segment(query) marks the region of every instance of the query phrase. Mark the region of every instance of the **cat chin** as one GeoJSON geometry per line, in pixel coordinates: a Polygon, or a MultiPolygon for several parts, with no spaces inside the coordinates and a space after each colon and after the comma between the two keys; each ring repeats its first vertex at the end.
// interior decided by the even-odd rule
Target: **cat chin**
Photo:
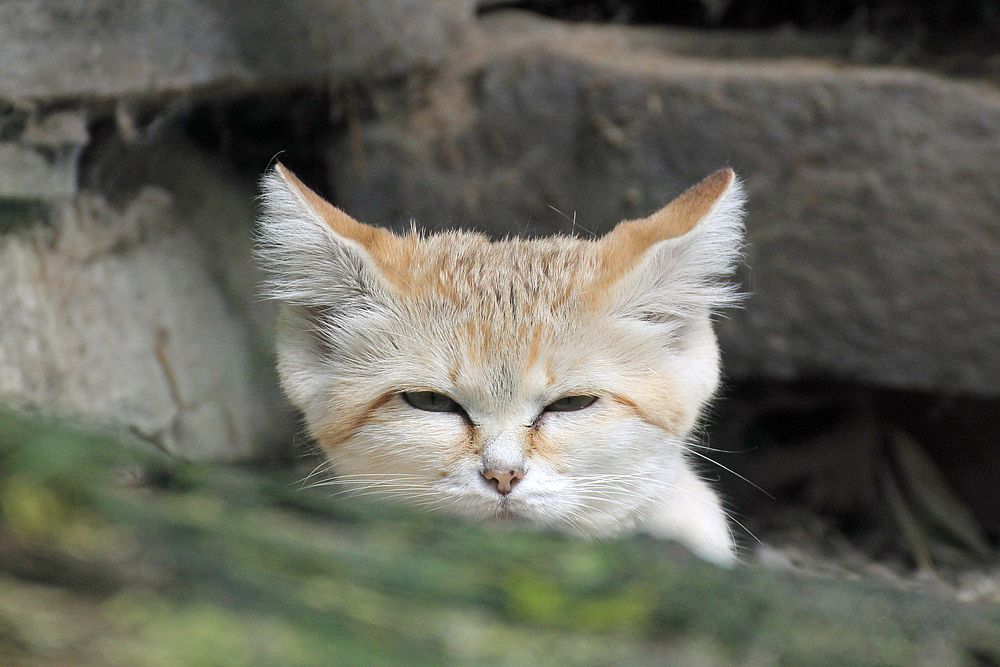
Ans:
{"type": "Polygon", "coordinates": [[[608,537],[626,531],[616,526],[605,526],[598,530],[596,526],[569,518],[579,515],[580,510],[573,512],[562,508],[556,509],[549,503],[532,502],[531,499],[506,497],[498,500],[489,500],[482,503],[472,504],[463,503],[443,508],[447,513],[472,521],[539,529],[549,529],[585,538],[608,537]]]}
{"type": "Polygon", "coordinates": [[[484,523],[539,530],[550,530],[586,539],[601,539],[612,538],[633,533],[636,528],[634,520],[627,516],[617,517],[612,520],[601,512],[595,512],[590,508],[562,508],[556,509],[547,505],[521,501],[511,498],[477,508],[467,506],[463,507],[446,508],[446,512],[464,519],[484,523]]]}

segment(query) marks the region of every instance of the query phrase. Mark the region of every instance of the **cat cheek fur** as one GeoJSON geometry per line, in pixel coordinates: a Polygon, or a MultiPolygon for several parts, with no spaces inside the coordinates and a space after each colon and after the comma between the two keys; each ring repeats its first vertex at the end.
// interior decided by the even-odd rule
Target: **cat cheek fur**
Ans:
{"type": "Polygon", "coordinates": [[[394,398],[368,416],[365,422],[352,432],[351,437],[335,444],[320,442],[332,460],[341,482],[353,488],[410,501],[417,499],[440,495],[437,486],[453,467],[461,452],[468,450],[468,432],[459,415],[450,413],[406,414],[414,410],[404,405],[390,405],[391,402],[403,403],[400,399],[394,398]]]}

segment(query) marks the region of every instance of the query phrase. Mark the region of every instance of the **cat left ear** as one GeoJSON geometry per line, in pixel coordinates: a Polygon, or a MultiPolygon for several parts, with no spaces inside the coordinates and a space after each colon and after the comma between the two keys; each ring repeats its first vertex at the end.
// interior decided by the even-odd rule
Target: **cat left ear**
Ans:
{"type": "Polygon", "coordinates": [[[271,296],[292,304],[306,306],[325,306],[370,292],[372,285],[385,270],[385,257],[396,257],[401,240],[389,231],[360,223],[325,200],[306,186],[289,170],[279,163],[262,180],[263,206],[257,252],[266,267],[274,277],[268,285],[271,296]]]}
{"type": "Polygon", "coordinates": [[[617,282],[616,310],[640,314],[644,319],[687,315],[730,304],[737,299],[735,288],[726,278],[733,272],[740,254],[743,232],[742,217],[744,198],[742,186],[731,169],[723,169],[714,173],[683,193],[665,207],[646,218],[622,222],[602,239],[605,263],[610,269],[627,272],[617,282]]]}

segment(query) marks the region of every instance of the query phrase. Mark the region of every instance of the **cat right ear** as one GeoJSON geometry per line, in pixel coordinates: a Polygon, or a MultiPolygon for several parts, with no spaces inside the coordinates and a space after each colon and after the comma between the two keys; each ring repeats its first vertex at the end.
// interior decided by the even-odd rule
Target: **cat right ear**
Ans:
{"type": "Polygon", "coordinates": [[[270,277],[264,287],[267,295],[293,305],[316,308],[323,308],[371,295],[377,286],[380,269],[378,258],[392,253],[400,239],[388,231],[360,223],[329,203],[302,183],[291,171],[278,163],[262,179],[262,210],[256,253],[270,277]]]}
{"type": "Polygon", "coordinates": [[[601,240],[605,263],[616,282],[612,308],[624,315],[656,321],[702,313],[732,303],[738,298],[734,286],[728,279],[738,260],[742,243],[742,217],[744,197],[742,186],[731,169],[723,169],[709,176],[683,193],[662,209],[643,219],[622,222],[601,240]]]}

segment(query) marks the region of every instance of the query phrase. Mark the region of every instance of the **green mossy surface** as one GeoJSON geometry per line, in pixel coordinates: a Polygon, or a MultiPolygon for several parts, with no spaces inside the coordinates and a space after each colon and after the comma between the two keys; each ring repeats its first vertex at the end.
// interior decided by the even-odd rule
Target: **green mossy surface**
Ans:
{"type": "Polygon", "coordinates": [[[728,571],[697,561],[675,546],[640,537],[594,543],[546,533],[467,524],[331,495],[328,488],[302,489],[299,469],[285,466],[232,467],[178,463],[105,437],[0,414],[0,655],[5,665],[429,665],[433,664],[602,665],[976,665],[1000,663],[1000,608],[963,604],[935,590],[903,589],[882,583],[804,576],[745,565],[728,571]],[[125,482],[139,470],[142,484],[125,482]]]}

